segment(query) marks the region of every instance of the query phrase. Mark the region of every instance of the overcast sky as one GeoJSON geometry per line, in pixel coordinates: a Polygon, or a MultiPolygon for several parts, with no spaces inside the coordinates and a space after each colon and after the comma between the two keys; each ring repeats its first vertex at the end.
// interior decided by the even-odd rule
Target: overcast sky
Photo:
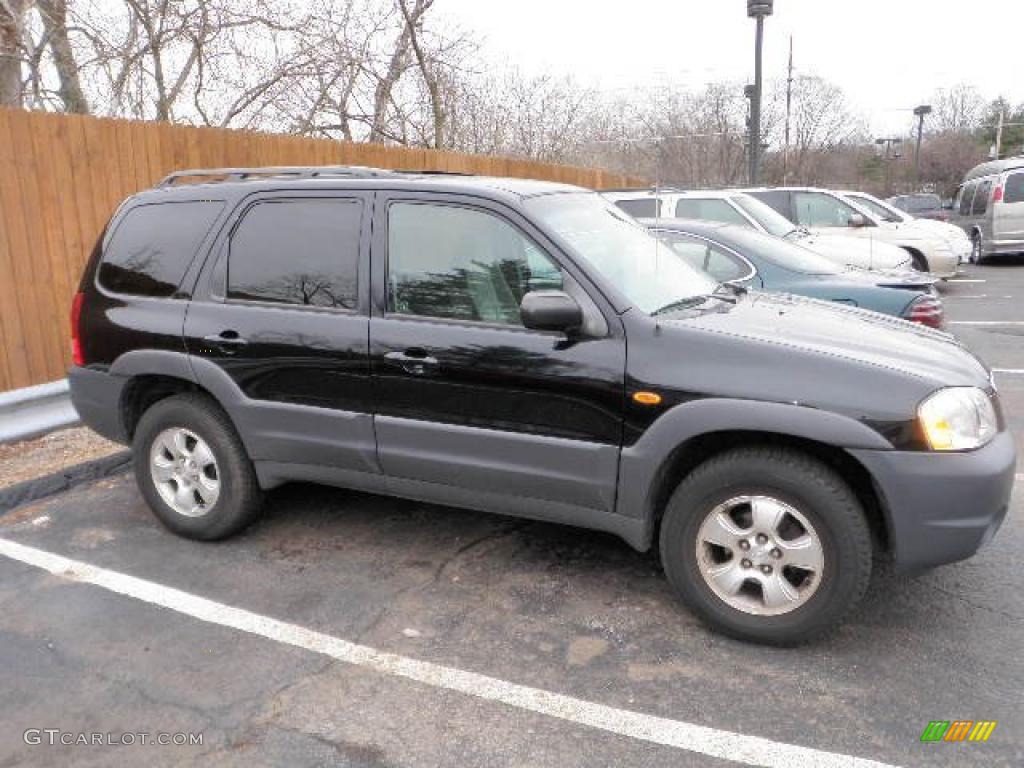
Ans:
{"type": "MultiPolygon", "coordinates": [[[[1005,94],[1013,103],[1024,102],[1024,0],[859,0],[775,0],[775,14],[766,21],[764,77],[784,77],[789,36],[794,37],[794,64],[796,72],[823,76],[841,86],[876,134],[904,132],[912,119],[911,108],[926,101],[936,88],[966,82],[975,84],[987,98],[1005,94]]],[[[638,0],[611,2],[604,0],[441,0],[436,7],[464,29],[483,38],[485,55],[515,65],[527,73],[571,74],[585,85],[628,90],[644,82],[674,81],[697,87],[710,80],[752,80],[754,21],[746,17],[746,0],[638,0]]]]}

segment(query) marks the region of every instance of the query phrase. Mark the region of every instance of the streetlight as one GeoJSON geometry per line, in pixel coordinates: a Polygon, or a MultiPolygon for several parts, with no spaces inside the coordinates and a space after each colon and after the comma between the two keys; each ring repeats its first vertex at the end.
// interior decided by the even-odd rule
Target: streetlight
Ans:
{"type": "Polygon", "coordinates": [[[920,151],[923,128],[924,117],[932,112],[932,107],[929,105],[920,105],[914,108],[913,113],[918,119],[915,154],[915,172],[914,170],[915,186],[920,186],[920,151]]]}
{"type": "Polygon", "coordinates": [[[773,6],[773,0],[747,0],[747,16],[756,20],[755,50],[755,72],[754,85],[750,95],[751,103],[749,153],[749,177],[751,186],[758,184],[761,145],[760,134],[762,83],[762,58],[763,26],[764,18],[772,14],[773,6]]]}
{"type": "Polygon", "coordinates": [[[885,149],[884,162],[884,176],[885,194],[889,195],[891,190],[890,187],[890,159],[898,158],[901,156],[899,152],[892,153],[893,146],[902,144],[902,138],[898,137],[890,137],[888,138],[877,138],[875,143],[880,146],[884,145],[885,149]]]}

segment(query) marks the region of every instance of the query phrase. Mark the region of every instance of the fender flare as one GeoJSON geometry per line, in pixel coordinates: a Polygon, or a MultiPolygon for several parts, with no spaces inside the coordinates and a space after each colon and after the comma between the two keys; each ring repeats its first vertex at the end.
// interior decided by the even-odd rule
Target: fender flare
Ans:
{"type": "Polygon", "coordinates": [[[807,439],[844,449],[893,450],[893,445],[874,429],[852,418],[832,412],[794,404],[720,398],[705,398],[677,405],[662,414],[637,442],[621,451],[616,512],[621,516],[643,520],[641,540],[629,542],[642,551],[650,547],[654,526],[653,491],[661,470],[677,448],[691,439],[715,433],[734,431],[753,432],[807,439]]]}

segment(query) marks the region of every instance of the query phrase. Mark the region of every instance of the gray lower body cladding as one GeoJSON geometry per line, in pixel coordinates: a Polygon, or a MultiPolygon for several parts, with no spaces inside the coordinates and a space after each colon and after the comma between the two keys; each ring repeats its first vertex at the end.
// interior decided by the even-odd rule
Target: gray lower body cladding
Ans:
{"type": "Polygon", "coordinates": [[[895,564],[899,571],[912,571],[969,558],[993,537],[1006,515],[1015,476],[1016,460],[1014,442],[1009,432],[1003,431],[984,447],[968,452],[922,452],[855,450],[849,451],[870,473],[882,498],[886,513],[895,564]]]}

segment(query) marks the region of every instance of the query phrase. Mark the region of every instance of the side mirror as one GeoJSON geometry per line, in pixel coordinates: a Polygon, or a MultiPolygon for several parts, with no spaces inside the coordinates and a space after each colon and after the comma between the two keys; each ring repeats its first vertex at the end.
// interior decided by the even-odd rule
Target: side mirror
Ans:
{"type": "Polygon", "coordinates": [[[565,292],[557,290],[539,290],[529,292],[523,297],[520,307],[520,315],[524,326],[532,330],[565,332],[570,333],[580,328],[583,323],[583,313],[579,304],[565,292]]]}
{"type": "Polygon", "coordinates": [[[847,222],[849,227],[858,228],[866,226],[866,219],[861,213],[852,213],[847,222]]]}

